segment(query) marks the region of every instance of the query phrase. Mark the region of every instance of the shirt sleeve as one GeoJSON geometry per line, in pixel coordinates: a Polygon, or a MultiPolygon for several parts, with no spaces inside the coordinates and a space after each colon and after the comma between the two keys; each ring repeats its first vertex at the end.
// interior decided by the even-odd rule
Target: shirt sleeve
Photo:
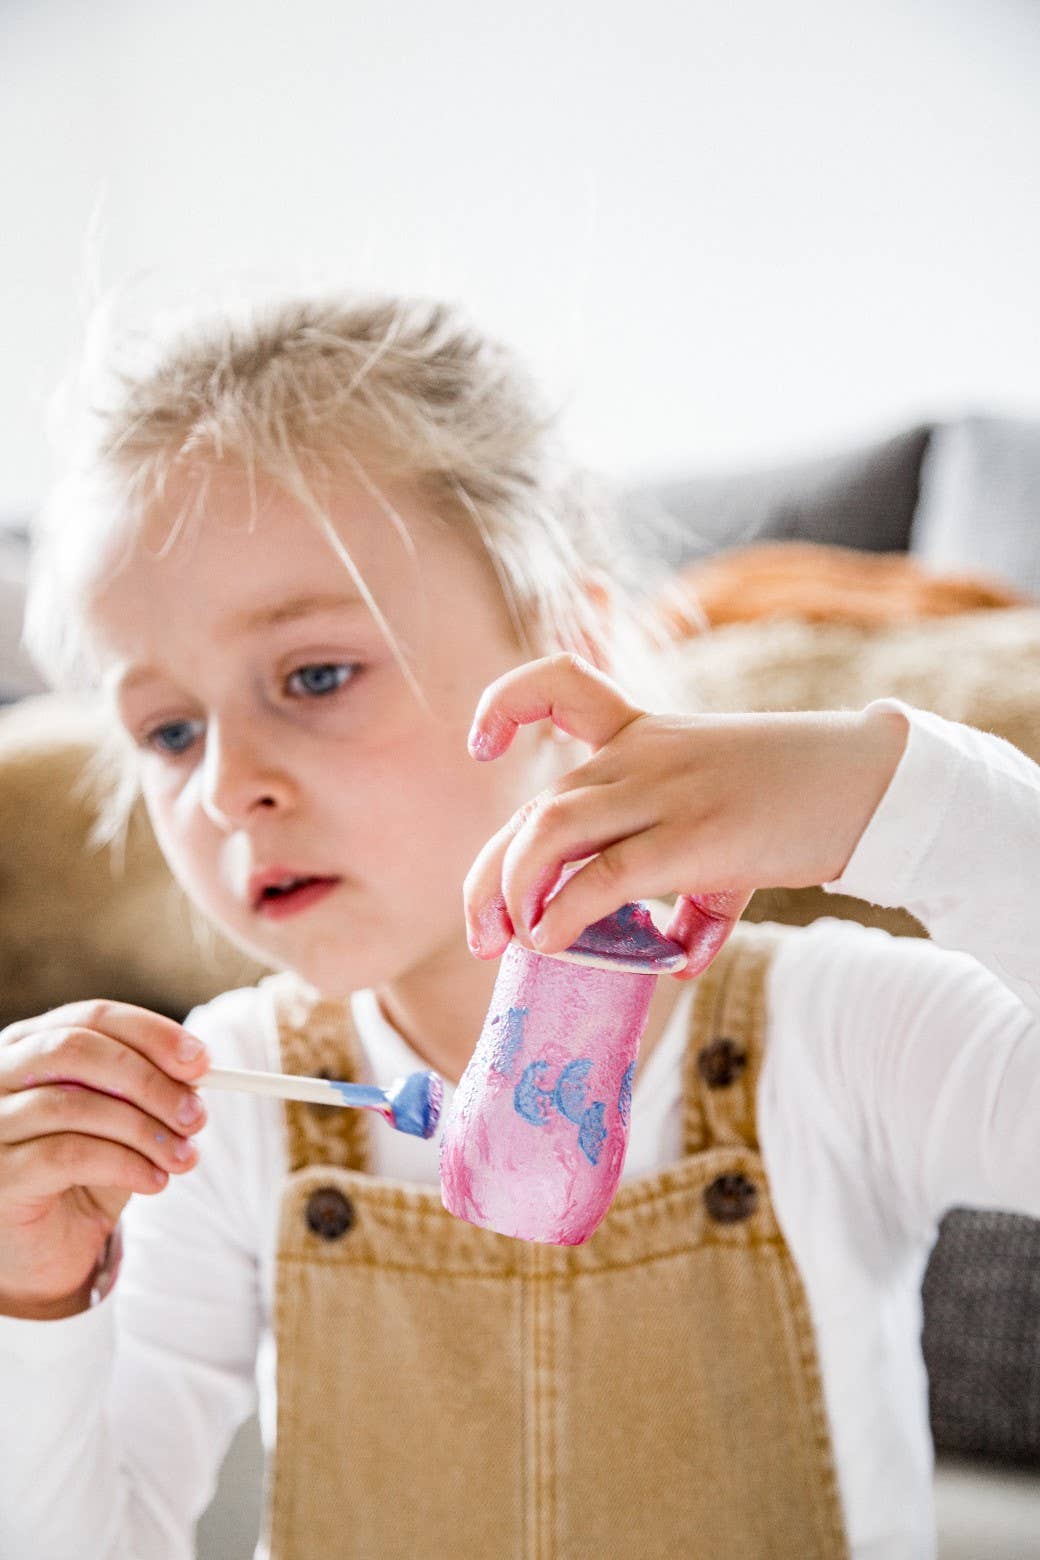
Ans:
{"type": "MultiPolygon", "coordinates": [[[[0,1554],[44,1560],[67,1560],[71,1554],[97,1560],[191,1560],[195,1524],[212,1495],[224,1451],[254,1401],[254,1367],[263,1314],[257,1258],[263,1187],[256,1187],[255,1164],[265,1153],[249,1098],[211,1090],[197,1166],[153,1198],[132,1198],[123,1214],[123,1264],[111,1292],[89,1311],[60,1321],[36,1322],[0,1317],[0,1397],[19,1411],[0,1414],[0,1554]]],[[[215,1058],[230,1065],[264,1066],[253,1032],[238,1038],[227,1016],[257,1011],[255,990],[229,993],[188,1016],[184,1025],[205,1040],[215,1058]]]]}
{"type": "Polygon", "coordinates": [[[905,907],[924,924],[932,940],[898,938],[850,923],[828,922],[829,936],[818,939],[812,1017],[806,1008],[805,1022],[834,1036],[832,1049],[820,1068],[832,1100],[841,1099],[847,1129],[856,1135],[887,1200],[917,1233],[928,1231],[951,1205],[999,1208],[1040,1216],[1040,767],[1004,740],[886,698],[868,707],[899,710],[909,722],[908,741],[896,772],[840,878],[823,887],[883,905],[905,907]]]}

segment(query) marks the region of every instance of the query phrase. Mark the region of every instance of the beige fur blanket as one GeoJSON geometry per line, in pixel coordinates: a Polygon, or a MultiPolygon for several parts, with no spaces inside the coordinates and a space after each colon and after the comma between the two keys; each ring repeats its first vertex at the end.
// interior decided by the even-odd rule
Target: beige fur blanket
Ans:
{"type": "Polygon", "coordinates": [[[101,729],[98,713],[84,703],[48,694],[24,700],[0,712],[0,1025],[82,997],[114,997],[178,1017],[222,989],[256,980],[261,971],[200,921],[169,874],[142,808],[135,811],[123,850],[90,848],[87,843],[97,808],[82,787],[87,766],[98,745],[101,729]]]}
{"type": "MultiPolygon", "coordinates": [[[[877,697],[893,696],[946,717],[1002,736],[1040,763],[1040,606],[991,611],[985,610],[877,630],[793,618],[724,626],[682,645],[686,709],[709,711],[858,709],[877,697]]],[[[753,897],[747,918],[805,924],[822,915],[848,916],[902,934],[922,934],[922,928],[906,911],[881,909],[815,889],[761,891],[753,897]]]]}

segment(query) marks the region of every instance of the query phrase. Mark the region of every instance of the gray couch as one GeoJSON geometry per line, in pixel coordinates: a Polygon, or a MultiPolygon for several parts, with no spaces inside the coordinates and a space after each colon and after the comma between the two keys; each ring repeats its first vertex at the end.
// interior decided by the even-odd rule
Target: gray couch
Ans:
{"type": "MultiPolygon", "coordinates": [[[[977,416],[935,426],[923,425],[829,458],[653,484],[625,495],[626,524],[641,544],[672,565],[752,541],[794,538],[882,552],[909,552],[935,568],[976,570],[1040,598],[1040,422],[977,416]]],[[[956,1210],[947,1218],[926,1277],[924,1349],[929,1368],[933,1430],[939,1455],[936,1484],[941,1560],[1025,1560],[1040,1555],[1040,1223],[1010,1215],[956,1210]]],[[[200,1528],[199,1555],[234,1560],[250,1554],[259,1508],[259,1448],[254,1421],[235,1440],[217,1497],[200,1528]]],[[[22,559],[19,538],[0,534],[0,700],[36,690],[39,681],[15,649],[22,559]]]]}
{"type": "Polygon", "coordinates": [[[818,460],[662,482],[636,489],[626,496],[627,522],[644,541],[674,564],[724,548],[765,540],[798,539],[874,552],[907,552],[934,569],[981,571],[1040,598],[1040,421],[972,416],[948,423],[915,427],[882,440],[818,460]]]}

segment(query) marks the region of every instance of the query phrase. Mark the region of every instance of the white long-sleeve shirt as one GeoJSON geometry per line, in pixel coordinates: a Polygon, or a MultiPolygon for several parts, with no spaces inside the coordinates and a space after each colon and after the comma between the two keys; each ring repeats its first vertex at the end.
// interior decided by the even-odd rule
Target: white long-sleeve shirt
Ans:
{"type": "MultiPolygon", "coordinates": [[[[919,1344],[921,1279],[941,1215],[954,1204],[1004,1208],[1040,1216],[1040,768],[1002,740],[889,700],[911,723],[897,771],[842,876],[826,888],[913,911],[934,940],[904,939],[828,917],[786,940],[770,970],[765,1058],[757,1099],[761,1146],[777,1215],[805,1284],[816,1332],[839,1480],[854,1560],[917,1560],[934,1554],[927,1385],[919,1344]]],[[[274,1349],[270,1331],[277,1214],[286,1161],[281,1106],[252,1096],[211,1093],[198,1166],[154,1198],[132,1200],[124,1216],[125,1263],[111,1295],[84,1314],[51,1323],[0,1318],[0,1557],[15,1560],[181,1560],[192,1553],[194,1522],[211,1497],[222,1453],[258,1394],[267,1444],[274,1429],[274,1349]]],[[[626,1180],[679,1157],[680,1065],[695,982],[688,984],[634,1089],[626,1180]]],[[[274,1017],[264,992],[248,987],[220,995],[186,1020],[220,1065],[277,1067],[274,1017]]],[[[368,1080],[382,1084],[423,1064],[365,990],[352,999],[368,1080]]],[[[374,1122],[375,1171],[394,1178],[436,1183],[438,1142],[407,1138],[374,1122]]]]}

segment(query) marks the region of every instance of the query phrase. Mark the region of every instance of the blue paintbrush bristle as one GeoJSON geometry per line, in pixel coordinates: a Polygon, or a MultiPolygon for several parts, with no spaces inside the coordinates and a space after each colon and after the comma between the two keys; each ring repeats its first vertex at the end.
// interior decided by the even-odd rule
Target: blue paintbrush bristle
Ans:
{"type": "Polygon", "coordinates": [[[394,1124],[398,1130],[427,1139],[433,1135],[439,1121],[443,1099],[443,1080],[434,1072],[412,1073],[401,1081],[400,1085],[390,1091],[389,1100],[393,1114],[394,1124]]]}

